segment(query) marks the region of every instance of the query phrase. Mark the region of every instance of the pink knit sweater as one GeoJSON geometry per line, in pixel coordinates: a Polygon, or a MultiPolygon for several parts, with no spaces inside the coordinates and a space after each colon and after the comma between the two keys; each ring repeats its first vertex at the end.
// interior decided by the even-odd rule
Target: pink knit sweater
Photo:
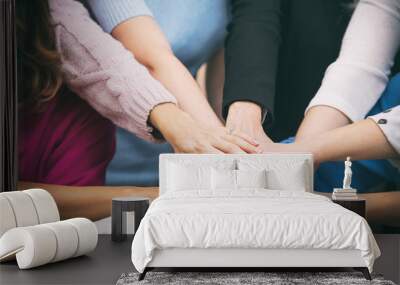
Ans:
{"type": "Polygon", "coordinates": [[[57,47],[62,57],[62,69],[65,76],[65,81],[69,88],[85,100],[102,115],[121,127],[126,129],[147,140],[155,140],[151,134],[152,130],[148,125],[148,117],[151,110],[158,104],[168,102],[176,103],[176,99],[156,80],[150,74],[146,68],[136,61],[132,53],[125,49],[122,44],[103,31],[90,17],[88,12],[82,4],[73,0],[49,0],[50,9],[54,24],[57,47]]]}

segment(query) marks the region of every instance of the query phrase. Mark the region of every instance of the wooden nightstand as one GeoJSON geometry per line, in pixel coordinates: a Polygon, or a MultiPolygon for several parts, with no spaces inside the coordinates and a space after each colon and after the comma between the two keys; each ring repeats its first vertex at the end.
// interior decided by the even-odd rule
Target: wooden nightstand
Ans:
{"type": "Polygon", "coordinates": [[[333,202],[338,204],[345,208],[354,212],[358,214],[364,218],[366,217],[366,201],[365,199],[347,200],[342,200],[338,199],[340,200],[332,200],[333,202]]]}

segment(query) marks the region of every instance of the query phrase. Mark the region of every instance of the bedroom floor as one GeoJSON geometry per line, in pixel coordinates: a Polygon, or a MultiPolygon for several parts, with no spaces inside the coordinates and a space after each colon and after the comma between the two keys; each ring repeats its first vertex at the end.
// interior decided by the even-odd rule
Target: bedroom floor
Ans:
{"type": "MultiPolygon", "coordinates": [[[[120,243],[111,242],[110,235],[100,235],[98,247],[90,255],[76,258],[44,266],[29,270],[19,270],[15,262],[11,262],[0,264],[0,278],[1,284],[78,284],[115,284],[118,280],[118,285],[125,285],[136,284],[137,279],[137,273],[133,273],[134,269],[130,259],[131,239],[120,243]]],[[[387,280],[397,280],[400,270],[394,271],[389,269],[397,264],[400,256],[400,237],[397,235],[376,235],[376,239],[386,259],[379,258],[376,263],[375,269],[380,273],[384,273],[387,280]]],[[[315,280],[315,284],[395,284],[386,282],[381,278],[375,279],[370,283],[364,279],[361,273],[356,272],[352,273],[341,272],[339,273],[320,273],[323,274],[334,274],[324,276],[330,280],[330,283],[324,282],[328,279],[315,280]],[[348,279],[338,279],[339,277],[348,279]]],[[[305,284],[303,283],[291,283],[287,281],[288,275],[284,275],[286,279],[285,283],[281,280],[277,283],[266,283],[265,278],[271,282],[276,281],[277,276],[272,273],[260,273],[263,274],[270,274],[271,279],[253,272],[246,277],[256,278],[252,284],[289,284],[305,284]]],[[[230,279],[233,273],[219,273],[224,275],[215,275],[216,279],[228,278],[229,283],[217,283],[215,278],[212,284],[235,284],[242,277],[239,272],[235,279],[230,279]]],[[[156,281],[160,275],[156,272],[149,272],[143,282],[137,284],[151,284],[150,281],[154,282],[158,285],[167,284],[160,281],[156,281]],[[150,279],[154,275],[154,279],[150,279]]],[[[305,274],[309,274],[308,278],[318,278],[318,273],[294,273],[295,275],[289,278],[304,278],[305,274]]],[[[190,280],[198,280],[199,276],[195,277],[197,273],[185,273],[181,278],[187,278],[191,275],[194,279],[190,280]]]]}

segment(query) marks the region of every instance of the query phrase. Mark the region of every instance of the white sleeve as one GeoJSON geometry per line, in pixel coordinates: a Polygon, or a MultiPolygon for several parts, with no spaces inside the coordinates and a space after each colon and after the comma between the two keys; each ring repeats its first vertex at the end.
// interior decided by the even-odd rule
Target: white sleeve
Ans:
{"type": "Polygon", "coordinates": [[[360,0],[355,10],[342,42],[340,54],[337,60],[329,66],[325,74],[321,87],[307,108],[306,113],[309,108],[318,105],[325,105],[333,107],[341,111],[353,121],[364,119],[368,112],[378,100],[388,81],[388,77],[400,42],[400,0],[360,0]]]}
{"type": "Polygon", "coordinates": [[[396,107],[388,109],[378,114],[368,117],[375,121],[378,126],[379,126],[386,137],[388,141],[397,152],[399,156],[394,162],[396,166],[400,167],[400,106],[396,106],[396,107]]]}

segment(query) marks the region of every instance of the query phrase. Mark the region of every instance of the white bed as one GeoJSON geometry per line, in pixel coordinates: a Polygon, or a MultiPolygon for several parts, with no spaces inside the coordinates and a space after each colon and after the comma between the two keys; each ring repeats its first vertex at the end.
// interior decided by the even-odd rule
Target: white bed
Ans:
{"type": "Polygon", "coordinates": [[[334,203],[327,198],[313,193],[313,163],[310,154],[217,155],[199,155],[165,154],[160,156],[160,197],[153,202],[136,232],[132,246],[132,262],[143,278],[147,270],[157,267],[293,267],[351,267],[364,269],[363,273],[368,278],[373,266],[374,260],[381,254],[367,222],[360,216],[334,203]],[[235,186],[230,188],[224,173],[235,173],[235,186]],[[259,184],[264,174],[268,185],[257,187],[240,187],[237,185],[252,186],[259,184]],[[206,175],[210,166],[214,171],[210,178],[206,175]],[[201,169],[192,176],[189,170],[194,168],[201,169]],[[210,185],[204,184],[209,178],[213,181],[210,185]]]}

